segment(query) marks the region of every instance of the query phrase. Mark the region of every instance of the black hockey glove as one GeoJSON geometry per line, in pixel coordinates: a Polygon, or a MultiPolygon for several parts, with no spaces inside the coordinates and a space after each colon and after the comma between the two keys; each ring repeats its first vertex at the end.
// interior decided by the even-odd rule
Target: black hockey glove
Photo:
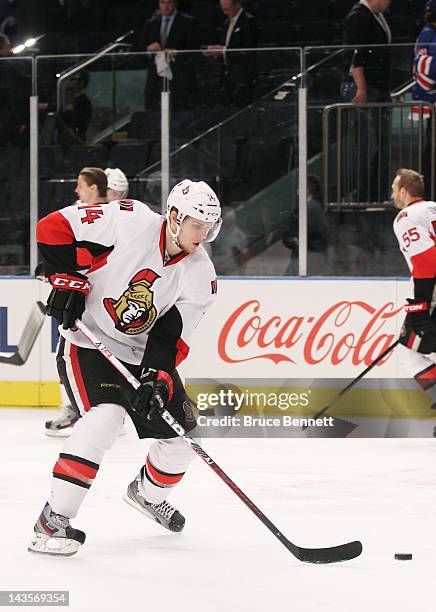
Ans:
{"type": "Polygon", "coordinates": [[[167,405],[173,395],[173,382],[171,376],[163,370],[147,369],[144,368],[141,372],[139,379],[141,386],[136,390],[130,387],[123,387],[122,391],[129,405],[130,409],[140,416],[149,421],[155,419],[167,405]]]}
{"type": "Polygon", "coordinates": [[[429,302],[412,299],[408,299],[408,305],[405,306],[405,310],[407,314],[407,321],[410,325],[412,329],[417,335],[421,337],[430,332],[434,332],[435,330],[434,324],[430,316],[429,302]]]}
{"type": "Polygon", "coordinates": [[[74,327],[76,320],[81,318],[85,309],[85,297],[89,294],[90,284],[87,277],[77,272],[57,274],[50,275],[50,282],[53,288],[47,300],[47,314],[55,318],[64,329],[70,329],[74,327]]]}

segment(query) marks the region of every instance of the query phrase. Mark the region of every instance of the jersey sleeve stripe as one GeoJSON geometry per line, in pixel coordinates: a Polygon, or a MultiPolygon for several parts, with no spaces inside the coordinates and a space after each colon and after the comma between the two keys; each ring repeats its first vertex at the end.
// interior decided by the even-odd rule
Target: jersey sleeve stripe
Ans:
{"type": "Polygon", "coordinates": [[[37,242],[50,245],[60,245],[73,244],[75,240],[74,233],[69,222],[58,210],[41,219],[37,224],[36,233],[37,242]]]}
{"type": "Polygon", "coordinates": [[[105,253],[102,253],[102,254],[94,258],[93,258],[91,267],[89,268],[88,273],[94,272],[99,269],[103,267],[107,264],[107,261],[108,257],[112,251],[112,248],[105,253]]]}

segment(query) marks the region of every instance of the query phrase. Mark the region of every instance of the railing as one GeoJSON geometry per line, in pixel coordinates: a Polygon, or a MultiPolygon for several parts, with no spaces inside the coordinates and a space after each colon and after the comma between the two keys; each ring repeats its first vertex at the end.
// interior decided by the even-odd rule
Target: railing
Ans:
{"type": "Polygon", "coordinates": [[[90,57],[84,60],[82,60],[74,66],[56,75],[58,79],[56,87],[56,108],[58,113],[63,106],[63,97],[62,86],[64,81],[85,68],[93,64],[116,49],[128,48],[132,45],[122,42],[128,37],[134,33],[134,30],[130,30],[117,38],[112,42],[109,43],[90,57]]]}
{"type": "MultiPolygon", "coordinates": [[[[316,175],[323,183],[322,130],[323,108],[339,102],[341,81],[346,75],[353,49],[320,47],[301,49],[259,49],[253,52],[257,71],[250,104],[223,103],[218,88],[224,65],[223,59],[207,57],[201,51],[179,53],[174,60],[190,70],[193,78],[185,80],[190,94],[187,107],[182,105],[177,87],[180,82],[170,82],[171,115],[160,106],[144,106],[144,90],[149,82],[147,75],[154,67],[151,53],[106,54],[91,58],[90,82],[86,92],[92,102],[93,111],[85,141],[52,140],[37,105],[51,95],[56,107],[56,76],[77,67],[77,56],[38,57],[26,60],[37,74],[32,105],[31,139],[9,143],[3,157],[10,159],[10,174],[0,167],[0,180],[4,191],[7,211],[2,237],[5,248],[0,254],[0,272],[21,274],[29,272],[29,237],[34,235],[35,218],[74,202],[75,178],[80,168],[86,165],[121,167],[129,177],[131,196],[150,203],[156,210],[160,209],[166,190],[182,177],[206,180],[218,191],[223,206],[226,229],[212,245],[212,256],[220,274],[281,276],[286,275],[399,275],[405,270],[393,236],[388,246],[393,209],[388,208],[389,188],[395,163],[392,159],[384,168],[385,191],[373,200],[377,203],[384,201],[385,210],[374,214],[366,208],[346,214],[345,183],[337,199],[336,132],[330,125],[327,184],[320,186],[330,204],[322,220],[326,238],[313,240],[310,207],[305,198],[306,175],[316,175]],[[379,248],[389,251],[389,255],[375,263],[367,254],[379,248]],[[168,165],[163,164],[165,150],[170,152],[168,165]],[[8,231],[10,218],[17,228],[8,231]],[[130,123],[123,128],[124,117],[130,117],[130,123]],[[111,125],[118,125],[113,135],[111,125]]],[[[393,147],[404,165],[424,170],[427,135],[411,127],[406,149],[397,124],[409,125],[404,112],[366,108],[366,112],[394,114],[393,147]]],[[[411,73],[412,46],[392,46],[396,77],[393,86],[398,88],[411,73]]],[[[347,132],[343,110],[342,132],[347,132]]],[[[363,200],[353,196],[348,202],[363,200]]],[[[354,106],[355,112],[365,110],[354,106]]]]}
{"type": "Polygon", "coordinates": [[[329,105],[323,110],[323,149],[324,203],[325,207],[375,208],[390,207],[390,184],[397,168],[402,167],[413,167],[427,176],[429,198],[433,199],[435,186],[435,126],[433,106],[428,103],[411,101],[392,103],[371,103],[360,105],[345,103],[329,105]]]}

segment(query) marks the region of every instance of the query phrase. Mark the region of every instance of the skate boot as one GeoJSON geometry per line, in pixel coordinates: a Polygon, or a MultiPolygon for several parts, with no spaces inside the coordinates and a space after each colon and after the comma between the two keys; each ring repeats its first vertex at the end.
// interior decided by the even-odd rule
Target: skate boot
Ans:
{"type": "Polygon", "coordinates": [[[85,542],[86,537],[85,533],[70,526],[69,519],[66,517],[53,512],[48,502],[47,502],[43,510],[34,527],[34,536],[28,548],[29,552],[45,554],[57,556],[71,556],[78,552],[79,546],[85,542]]]}
{"type": "Polygon", "coordinates": [[[45,426],[45,434],[50,437],[67,437],[71,434],[72,428],[80,417],[80,414],[77,408],[75,408],[68,403],[61,408],[59,416],[55,419],[46,421],[45,426]]]}
{"type": "Polygon", "coordinates": [[[144,468],[144,466],[135,480],[128,485],[127,492],[124,499],[127,503],[148,517],[162,525],[165,528],[173,532],[180,532],[184,529],[185,519],[181,513],[166,501],[157,504],[153,504],[147,501],[140,492],[139,485],[142,480],[144,468]]]}

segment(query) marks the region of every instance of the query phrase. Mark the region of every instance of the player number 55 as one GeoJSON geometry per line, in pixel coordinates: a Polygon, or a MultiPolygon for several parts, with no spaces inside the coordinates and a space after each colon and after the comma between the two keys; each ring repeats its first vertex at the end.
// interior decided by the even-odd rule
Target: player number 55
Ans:
{"type": "Polygon", "coordinates": [[[405,246],[408,249],[411,243],[412,242],[417,241],[420,239],[420,235],[416,227],[413,227],[403,234],[402,238],[405,246]]]}

